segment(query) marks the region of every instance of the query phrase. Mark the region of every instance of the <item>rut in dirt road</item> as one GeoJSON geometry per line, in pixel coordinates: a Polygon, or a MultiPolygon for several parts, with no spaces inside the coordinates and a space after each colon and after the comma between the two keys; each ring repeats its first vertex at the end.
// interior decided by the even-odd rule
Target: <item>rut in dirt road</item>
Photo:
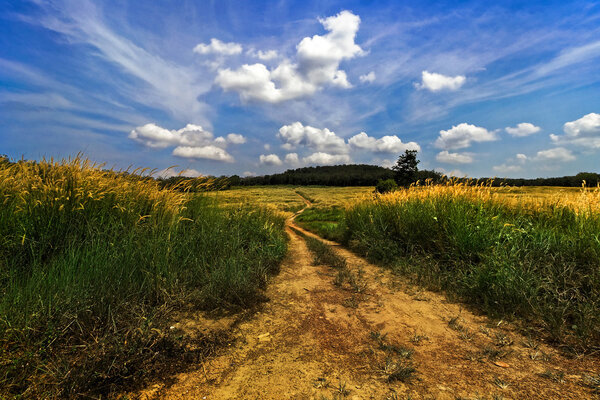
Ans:
{"type": "Polygon", "coordinates": [[[508,324],[495,322],[474,314],[446,300],[442,295],[414,288],[385,270],[375,266],[332,242],[322,241],[343,259],[354,284],[336,282],[337,271],[329,265],[313,265],[313,258],[302,236],[316,237],[294,224],[291,217],[288,221],[289,250],[279,275],[273,278],[266,292],[269,300],[260,311],[236,327],[236,341],[213,358],[202,363],[196,371],[175,375],[171,387],[159,383],[138,395],[142,398],[271,399],[327,399],[338,398],[361,399],[560,399],[576,399],[595,398],[587,379],[598,374],[600,369],[596,359],[567,359],[550,347],[519,335],[508,324]]]}

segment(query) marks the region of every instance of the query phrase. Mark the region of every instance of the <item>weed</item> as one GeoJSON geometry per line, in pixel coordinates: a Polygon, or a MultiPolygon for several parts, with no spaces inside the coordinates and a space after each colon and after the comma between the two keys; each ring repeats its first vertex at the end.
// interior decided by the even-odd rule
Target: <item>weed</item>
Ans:
{"type": "Polygon", "coordinates": [[[345,397],[349,395],[350,394],[350,390],[347,387],[345,382],[339,381],[338,385],[335,389],[335,393],[340,397],[345,397]]]}
{"type": "Polygon", "coordinates": [[[600,394],[600,374],[596,374],[598,375],[584,375],[582,379],[582,381],[583,385],[587,387],[592,389],[594,393],[600,394]]]}
{"type": "Polygon", "coordinates": [[[496,332],[495,335],[495,344],[498,348],[499,347],[509,346],[513,344],[513,340],[510,337],[505,334],[501,332],[496,332]]]}
{"type": "Polygon", "coordinates": [[[563,383],[565,382],[564,378],[566,374],[562,371],[557,371],[547,370],[543,372],[538,375],[542,377],[558,383],[563,383]]]}
{"type": "Polygon", "coordinates": [[[496,377],[493,382],[497,387],[503,390],[508,388],[510,385],[509,383],[498,377],[496,377]]]}
{"type": "Polygon", "coordinates": [[[383,374],[386,378],[387,382],[396,382],[394,381],[406,382],[412,378],[416,371],[416,369],[412,363],[412,362],[400,359],[387,358],[385,364],[382,369],[383,374]]]}
{"type": "Polygon", "coordinates": [[[423,341],[429,340],[429,337],[425,335],[419,335],[415,329],[413,336],[411,336],[410,340],[413,344],[418,345],[423,341]]]}

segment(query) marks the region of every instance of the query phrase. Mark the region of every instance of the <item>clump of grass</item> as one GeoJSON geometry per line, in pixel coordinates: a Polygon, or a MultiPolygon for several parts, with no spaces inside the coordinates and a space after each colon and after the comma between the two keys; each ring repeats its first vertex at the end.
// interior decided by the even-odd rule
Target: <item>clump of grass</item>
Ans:
{"type": "Polygon", "coordinates": [[[416,372],[416,368],[414,366],[411,361],[401,360],[403,359],[397,360],[399,359],[388,358],[383,368],[383,373],[386,377],[387,382],[396,382],[394,381],[407,382],[412,378],[416,372]]]}
{"type": "MultiPolygon", "coordinates": [[[[162,190],[156,181],[139,171],[132,173],[106,171],[80,157],[64,161],[1,163],[0,170],[0,293],[0,396],[70,397],[80,392],[102,397],[141,378],[144,368],[155,369],[152,361],[182,356],[188,343],[167,329],[169,312],[176,307],[192,307],[208,309],[249,307],[262,299],[261,291],[269,275],[276,271],[286,249],[283,219],[261,209],[242,207],[224,209],[204,196],[187,194],[185,186],[162,190]]],[[[210,181],[196,181],[193,185],[210,185],[210,181]]]]}
{"type": "Polygon", "coordinates": [[[425,286],[446,290],[477,306],[494,317],[519,317],[535,323],[556,340],[578,348],[591,350],[600,346],[600,213],[600,189],[583,191],[576,200],[549,199],[544,203],[520,198],[521,202],[501,200],[488,185],[468,185],[451,182],[447,185],[416,186],[355,204],[345,210],[343,242],[372,260],[412,277],[425,286]]]}
{"type": "Polygon", "coordinates": [[[547,370],[539,374],[542,377],[558,383],[563,383],[565,382],[564,378],[566,374],[562,371],[557,371],[547,370]]]}

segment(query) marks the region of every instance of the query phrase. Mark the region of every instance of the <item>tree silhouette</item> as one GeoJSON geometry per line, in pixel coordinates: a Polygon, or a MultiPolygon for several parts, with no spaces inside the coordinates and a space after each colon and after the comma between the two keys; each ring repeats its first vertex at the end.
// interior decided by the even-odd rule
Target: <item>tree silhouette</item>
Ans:
{"type": "Polygon", "coordinates": [[[415,182],[417,178],[418,168],[418,163],[420,162],[417,158],[417,150],[405,150],[404,154],[400,155],[396,163],[392,168],[395,174],[395,179],[399,186],[409,187],[411,183],[415,182]]]}

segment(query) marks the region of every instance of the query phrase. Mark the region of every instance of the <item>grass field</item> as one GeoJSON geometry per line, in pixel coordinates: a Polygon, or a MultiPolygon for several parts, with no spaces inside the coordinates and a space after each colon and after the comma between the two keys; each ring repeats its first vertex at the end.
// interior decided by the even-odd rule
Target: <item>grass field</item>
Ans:
{"type": "Polygon", "coordinates": [[[189,344],[169,331],[170,314],[174,309],[237,309],[249,307],[263,300],[262,289],[286,252],[286,239],[283,218],[265,209],[248,204],[237,207],[219,207],[217,200],[201,195],[159,189],[156,181],[137,175],[105,172],[79,158],[63,162],[35,162],[1,163],[0,171],[0,280],[0,396],[38,398],[73,397],[83,394],[101,397],[150,374],[158,364],[175,364],[202,350],[203,342],[189,344]]]}
{"type": "Polygon", "coordinates": [[[298,192],[313,202],[313,206],[295,218],[299,225],[329,239],[341,241],[358,252],[427,287],[441,289],[475,305],[489,314],[501,318],[519,317],[556,341],[570,346],[577,351],[597,349],[600,344],[600,192],[596,189],[548,187],[493,188],[485,186],[452,185],[444,187],[421,187],[382,196],[373,197],[372,188],[293,187],[276,189],[261,188],[266,199],[276,204],[283,191],[298,192]]]}
{"type": "Polygon", "coordinates": [[[340,227],[344,243],[367,257],[431,287],[444,289],[477,306],[491,315],[503,318],[517,316],[537,326],[555,340],[578,350],[597,349],[600,344],[600,190],[581,191],[542,188],[520,189],[494,189],[483,186],[450,185],[446,186],[416,187],[357,203],[347,209],[340,227]]]}

